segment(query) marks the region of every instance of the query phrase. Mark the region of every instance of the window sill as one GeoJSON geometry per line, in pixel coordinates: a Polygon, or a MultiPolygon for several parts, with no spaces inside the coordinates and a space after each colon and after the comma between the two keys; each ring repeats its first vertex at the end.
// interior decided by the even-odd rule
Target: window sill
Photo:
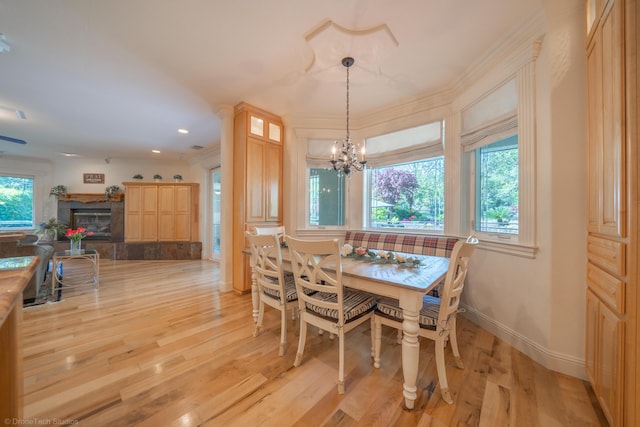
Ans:
{"type": "Polygon", "coordinates": [[[500,242],[496,241],[483,239],[481,236],[478,236],[479,242],[478,248],[484,250],[520,257],[534,259],[537,251],[537,247],[527,246],[515,243],[500,242]]]}

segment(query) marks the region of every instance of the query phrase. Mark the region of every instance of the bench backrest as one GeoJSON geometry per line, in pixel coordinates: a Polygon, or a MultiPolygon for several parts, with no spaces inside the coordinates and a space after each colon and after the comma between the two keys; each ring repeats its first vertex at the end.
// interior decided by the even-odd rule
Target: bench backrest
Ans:
{"type": "Polygon", "coordinates": [[[390,233],[382,233],[363,231],[347,231],[343,243],[352,245],[354,248],[362,246],[370,249],[409,253],[426,255],[450,257],[454,246],[459,239],[457,237],[434,235],[402,234],[390,233]]]}

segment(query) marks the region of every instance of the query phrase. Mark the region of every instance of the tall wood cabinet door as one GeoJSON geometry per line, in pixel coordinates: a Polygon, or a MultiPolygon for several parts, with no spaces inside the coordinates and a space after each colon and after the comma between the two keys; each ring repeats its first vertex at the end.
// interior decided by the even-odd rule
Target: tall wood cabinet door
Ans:
{"type": "Polygon", "coordinates": [[[586,341],[585,362],[587,375],[592,384],[596,385],[597,379],[597,359],[598,337],[598,325],[599,315],[598,310],[600,302],[596,296],[587,288],[586,313],[586,341]]]}
{"type": "Polygon", "coordinates": [[[598,233],[600,229],[600,207],[602,203],[600,196],[600,186],[602,174],[602,73],[602,44],[593,42],[589,47],[587,54],[587,70],[588,123],[588,200],[588,232],[598,233]]]}
{"type": "Polygon", "coordinates": [[[125,205],[125,241],[156,241],[158,236],[157,215],[157,186],[128,186],[126,190],[125,205]]]}
{"type": "Polygon", "coordinates": [[[599,341],[598,352],[598,378],[597,382],[599,391],[597,393],[604,413],[612,426],[622,425],[623,376],[623,360],[622,353],[624,342],[624,324],[617,315],[610,310],[602,302],[599,307],[598,330],[599,341]]]}
{"type": "Polygon", "coordinates": [[[143,186],[141,189],[141,196],[142,218],[141,231],[142,229],[141,241],[158,241],[158,213],[157,209],[158,197],[158,186],[143,186]]]}
{"type": "Polygon", "coordinates": [[[589,127],[589,231],[615,237],[626,237],[627,232],[626,227],[626,156],[624,146],[624,122],[623,115],[625,90],[623,76],[624,71],[623,48],[622,1],[611,2],[594,34],[587,52],[587,75],[589,127]]]}
{"type": "Polygon", "coordinates": [[[174,227],[175,235],[174,237],[176,241],[191,241],[191,226],[192,214],[191,210],[192,202],[192,188],[189,186],[180,186],[178,185],[174,187],[174,227]]]}
{"type": "Polygon", "coordinates": [[[265,219],[265,190],[264,174],[265,154],[265,142],[254,138],[248,138],[246,149],[246,222],[263,222],[265,219]]]}
{"type": "Polygon", "coordinates": [[[158,189],[158,241],[173,241],[175,235],[174,196],[174,186],[160,186],[158,189]]]}
{"type": "Polygon", "coordinates": [[[142,190],[140,186],[126,187],[125,208],[125,241],[142,241],[142,190]]]}
{"type": "Polygon", "coordinates": [[[265,221],[270,222],[279,222],[281,218],[282,202],[282,196],[281,192],[282,184],[282,146],[277,144],[267,143],[265,157],[266,158],[265,167],[266,203],[265,209],[266,213],[265,221]]]}

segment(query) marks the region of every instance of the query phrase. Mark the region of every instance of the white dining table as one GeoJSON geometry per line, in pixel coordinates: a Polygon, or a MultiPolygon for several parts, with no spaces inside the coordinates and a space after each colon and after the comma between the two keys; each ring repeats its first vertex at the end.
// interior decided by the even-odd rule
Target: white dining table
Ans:
{"type": "MultiPolygon", "coordinates": [[[[376,263],[351,257],[342,257],[342,280],[344,286],[378,295],[390,297],[398,299],[403,312],[402,366],[404,379],[403,390],[405,404],[408,409],[413,409],[417,394],[416,385],[419,361],[418,319],[423,303],[423,296],[437,285],[445,277],[449,264],[449,259],[444,257],[403,254],[407,257],[411,257],[420,259],[420,265],[413,267],[406,267],[401,265],[376,263]]],[[[257,320],[259,298],[257,285],[252,278],[253,318],[257,320]]],[[[292,271],[290,254],[288,248],[282,248],[283,267],[284,271],[292,271]]]]}

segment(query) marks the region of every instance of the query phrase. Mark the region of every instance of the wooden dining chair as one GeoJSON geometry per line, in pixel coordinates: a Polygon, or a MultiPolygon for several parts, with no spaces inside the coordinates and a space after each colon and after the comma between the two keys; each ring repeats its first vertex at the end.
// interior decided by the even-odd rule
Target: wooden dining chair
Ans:
{"type": "Polygon", "coordinates": [[[292,275],[285,275],[282,268],[282,258],[280,240],[276,234],[259,235],[247,232],[252,256],[252,267],[258,289],[259,304],[257,320],[253,337],[258,336],[263,322],[265,304],[281,311],[281,335],[279,355],[284,356],[286,349],[287,321],[287,310],[296,311],[298,298],[294,281],[292,275]]]}
{"type": "MultiPolygon", "coordinates": [[[[457,341],[456,328],[456,317],[459,307],[459,303],[468,269],[468,262],[478,243],[478,239],[474,236],[470,236],[466,241],[461,240],[456,243],[452,252],[449,266],[445,279],[441,298],[425,295],[423,299],[423,306],[420,312],[418,335],[435,341],[436,368],[443,400],[449,404],[453,402],[448,387],[445,365],[444,352],[448,340],[450,340],[457,367],[463,370],[464,366],[460,357],[457,341]]],[[[382,324],[387,325],[402,331],[403,313],[397,300],[389,298],[379,298],[374,315],[375,331],[374,329],[375,343],[374,368],[380,368],[380,359],[382,324]]]]}
{"type": "MultiPolygon", "coordinates": [[[[255,234],[260,235],[273,235],[277,236],[278,240],[281,245],[285,244],[285,235],[286,231],[284,226],[268,226],[264,227],[254,227],[255,234]]],[[[283,271],[285,282],[289,282],[293,283],[293,273],[289,271],[283,271]]],[[[295,320],[297,310],[292,310],[291,315],[292,320],[295,320]]]]}
{"type": "Polygon", "coordinates": [[[284,226],[270,226],[268,227],[254,227],[255,234],[260,235],[274,235],[278,236],[280,243],[283,243],[284,241],[286,231],[284,226]]]}
{"type": "Polygon", "coordinates": [[[338,240],[305,241],[286,236],[291,255],[291,259],[298,296],[300,329],[298,349],[294,365],[299,366],[302,360],[306,340],[307,324],[313,325],[323,330],[331,331],[338,337],[339,347],[338,394],[345,394],[344,377],[345,333],[366,321],[371,321],[375,304],[375,296],[343,287],[342,278],[342,266],[338,240]]]}

